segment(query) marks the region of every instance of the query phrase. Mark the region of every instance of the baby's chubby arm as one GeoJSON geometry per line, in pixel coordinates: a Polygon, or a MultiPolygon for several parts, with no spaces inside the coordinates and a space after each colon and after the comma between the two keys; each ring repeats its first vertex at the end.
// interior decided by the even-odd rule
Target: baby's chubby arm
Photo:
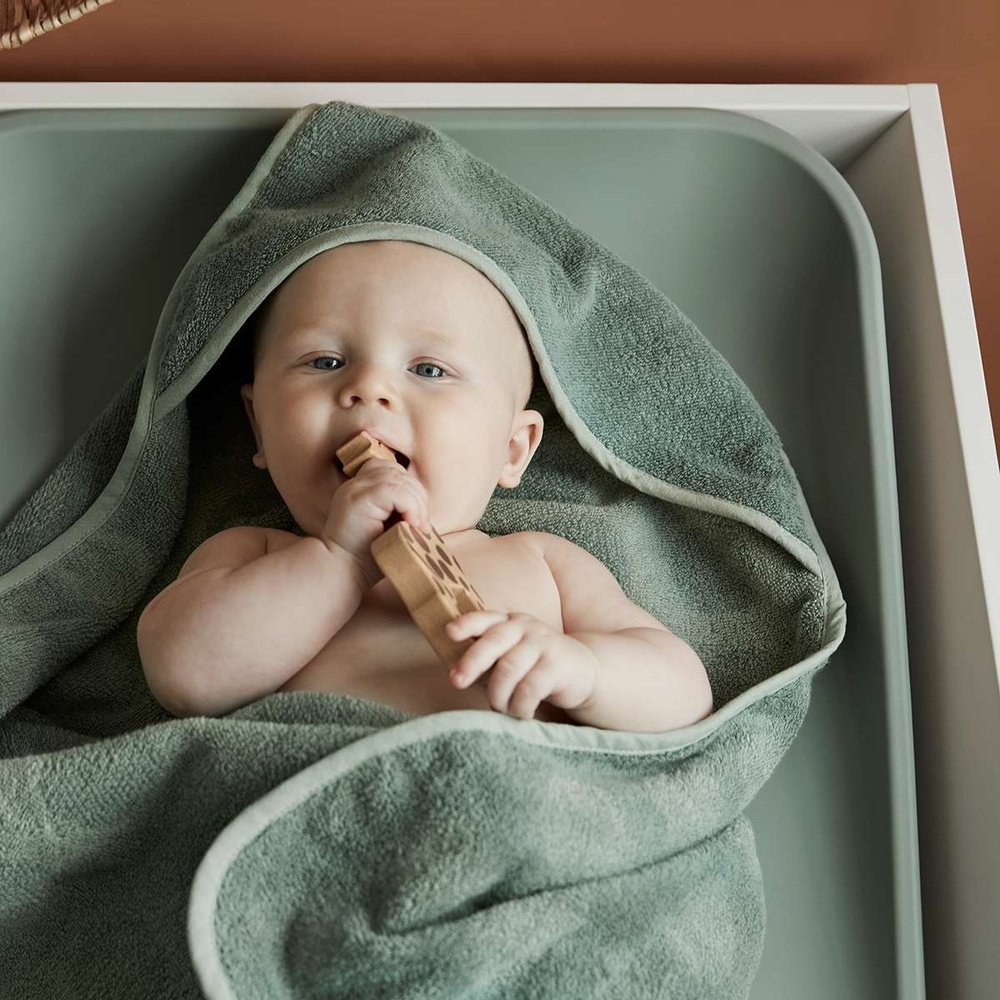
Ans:
{"type": "Polygon", "coordinates": [[[316,656],[357,610],[365,593],[383,577],[370,551],[372,540],[384,531],[384,523],[395,510],[412,522],[426,522],[426,491],[412,475],[407,475],[396,462],[373,457],[334,490],[321,531],[268,551],[262,529],[244,525],[227,529],[204,541],[183,566],[178,580],[156,596],[144,610],[138,624],[138,645],[147,682],[156,699],[174,715],[221,715],[275,691],[316,656]]]}
{"type": "Polygon", "coordinates": [[[137,640],[144,673],[152,694],[175,716],[223,715],[274,691],[311,660],[354,613],[369,585],[349,554],[317,537],[307,536],[268,552],[265,532],[258,527],[240,526],[223,530],[202,543],[184,564],[177,579],[146,606],[138,622],[137,640]]]}
{"type": "Polygon", "coordinates": [[[611,572],[589,552],[558,535],[537,533],[545,560],[550,568],[561,597],[564,631],[591,649],[599,664],[592,697],[570,713],[576,722],[601,728],[642,732],[661,732],[688,726],[708,716],[713,710],[713,696],[705,667],[693,649],[646,611],[629,600],[611,572]]]}
{"type": "Polygon", "coordinates": [[[507,705],[533,709],[538,700],[523,689],[525,682],[545,699],[562,708],[575,722],[599,728],[639,732],[663,732],[693,724],[713,712],[712,690],[703,664],[692,648],[641,607],[630,601],[607,568],[584,549],[554,534],[526,531],[520,535],[534,546],[548,564],[562,601],[563,635],[529,616],[486,611],[463,614],[448,630],[456,640],[486,631],[456,666],[461,687],[496,659],[499,667],[504,652],[509,650],[507,670],[491,681],[491,695],[505,711],[507,705]],[[545,653],[536,665],[541,671],[533,680],[534,666],[526,675],[524,668],[536,660],[536,650],[545,653]]]}

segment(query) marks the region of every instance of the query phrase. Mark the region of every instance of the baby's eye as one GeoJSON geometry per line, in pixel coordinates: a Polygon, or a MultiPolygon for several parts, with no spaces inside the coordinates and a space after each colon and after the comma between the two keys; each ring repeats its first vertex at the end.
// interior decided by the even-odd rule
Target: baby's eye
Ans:
{"type": "MultiPolygon", "coordinates": [[[[432,376],[432,378],[439,378],[447,374],[441,367],[429,362],[422,362],[412,367],[417,368],[423,367],[435,369],[442,374],[439,376],[432,376]]],[[[307,363],[311,365],[315,362],[323,361],[340,362],[340,359],[330,356],[321,356],[310,359],[307,363]]],[[[328,367],[313,370],[329,371],[338,370],[338,368],[328,367]]]]}
{"type": "MultiPolygon", "coordinates": [[[[339,361],[339,359],[328,356],[320,356],[322,357],[311,358],[307,363],[311,365],[313,362],[320,361],[339,361]]],[[[323,370],[330,371],[336,369],[330,368],[324,368],[318,370],[323,370]]]]}
{"type": "Polygon", "coordinates": [[[421,362],[414,366],[416,368],[424,367],[429,368],[433,368],[439,371],[443,375],[445,374],[444,370],[438,366],[432,363],[426,362],[421,362]]]}

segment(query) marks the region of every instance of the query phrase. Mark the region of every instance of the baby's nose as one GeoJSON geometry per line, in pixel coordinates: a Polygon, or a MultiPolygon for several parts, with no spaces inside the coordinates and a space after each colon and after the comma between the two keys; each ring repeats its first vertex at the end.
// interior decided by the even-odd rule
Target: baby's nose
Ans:
{"type": "Polygon", "coordinates": [[[394,379],[385,369],[370,365],[353,365],[353,371],[346,373],[340,388],[341,405],[353,405],[360,401],[391,405],[397,400],[398,388],[394,379]]]}

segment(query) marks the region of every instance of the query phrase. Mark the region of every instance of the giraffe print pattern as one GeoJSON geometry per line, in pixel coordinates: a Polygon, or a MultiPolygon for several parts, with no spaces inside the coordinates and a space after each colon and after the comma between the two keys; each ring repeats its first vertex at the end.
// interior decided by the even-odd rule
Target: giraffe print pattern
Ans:
{"type": "Polygon", "coordinates": [[[431,537],[409,523],[401,520],[399,530],[409,549],[421,562],[428,572],[429,577],[440,598],[455,608],[454,616],[474,610],[486,610],[486,605],[436,530],[431,525],[431,537]]]}

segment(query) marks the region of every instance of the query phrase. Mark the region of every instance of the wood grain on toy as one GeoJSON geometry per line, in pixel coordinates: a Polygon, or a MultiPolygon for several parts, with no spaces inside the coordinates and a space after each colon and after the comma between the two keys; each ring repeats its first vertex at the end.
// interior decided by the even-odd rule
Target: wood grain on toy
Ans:
{"type": "MultiPolygon", "coordinates": [[[[460,614],[475,610],[486,610],[486,605],[437,531],[431,526],[429,533],[425,533],[394,511],[386,523],[385,531],[372,542],[371,551],[375,562],[395,587],[413,619],[443,662],[450,668],[474,641],[476,637],[455,642],[446,633],[445,626],[460,614]]],[[[363,430],[335,452],[347,475],[352,478],[367,460],[374,457],[396,460],[395,452],[363,430]]],[[[483,684],[486,680],[479,678],[477,682],[483,684]]]]}

